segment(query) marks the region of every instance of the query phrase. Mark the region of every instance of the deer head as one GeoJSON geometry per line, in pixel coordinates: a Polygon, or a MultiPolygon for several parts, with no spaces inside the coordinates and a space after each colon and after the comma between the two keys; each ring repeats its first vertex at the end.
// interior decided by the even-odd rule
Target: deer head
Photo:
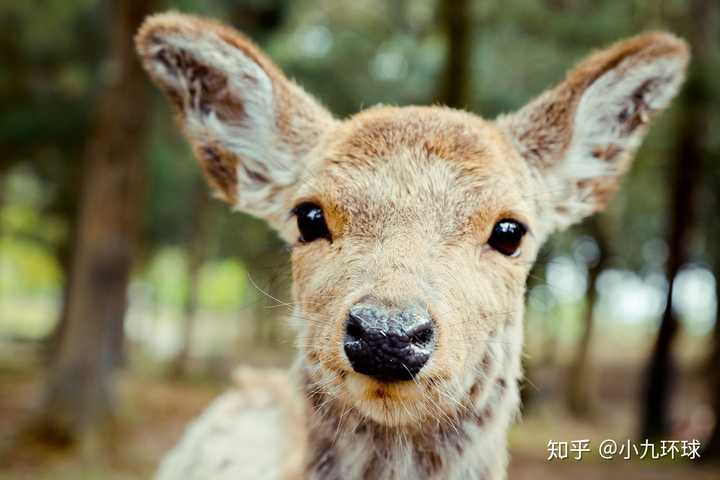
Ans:
{"type": "Polygon", "coordinates": [[[172,13],[149,17],[136,38],[145,69],[174,105],[180,123],[211,186],[233,207],[265,219],[292,247],[293,291],[299,348],[315,387],[381,425],[419,425],[424,418],[455,415],[461,404],[517,395],[525,281],[539,248],[548,235],[602,209],[608,203],[646,132],[650,119],[667,106],[681,85],[688,58],[687,44],[668,33],[646,33],[593,54],[570,71],[564,80],[515,113],[489,121],[467,112],[438,107],[374,107],[339,121],[290,80],[245,37],[231,29],[208,20],[172,13]]]}

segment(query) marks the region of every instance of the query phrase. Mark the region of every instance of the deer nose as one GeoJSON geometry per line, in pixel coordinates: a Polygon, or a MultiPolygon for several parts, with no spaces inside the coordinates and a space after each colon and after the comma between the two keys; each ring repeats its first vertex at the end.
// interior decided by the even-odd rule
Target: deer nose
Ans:
{"type": "Polygon", "coordinates": [[[367,303],[363,302],[352,307],[348,315],[344,340],[344,350],[354,370],[358,373],[366,375],[382,381],[394,381],[411,380],[423,367],[431,355],[435,344],[435,337],[432,319],[426,309],[415,306],[405,309],[391,309],[379,303],[367,303]]]}

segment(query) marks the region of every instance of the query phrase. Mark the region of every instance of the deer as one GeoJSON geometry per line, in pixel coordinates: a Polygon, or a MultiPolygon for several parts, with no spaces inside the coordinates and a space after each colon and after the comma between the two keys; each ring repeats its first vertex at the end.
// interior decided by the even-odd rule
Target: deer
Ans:
{"type": "Polygon", "coordinates": [[[233,208],[264,219],[291,248],[292,298],[289,324],[296,332],[298,357],[289,370],[241,368],[235,374],[236,385],[213,402],[190,426],[159,467],[157,479],[505,479],[508,466],[507,430],[519,417],[525,281],[543,243],[549,236],[606,207],[648,130],[650,120],[669,105],[682,85],[690,55],[686,42],[669,32],[649,31],[589,54],[558,83],[516,111],[491,119],[441,106],[375,106],[340,120],[291,80],[244,35],[216,21],[173,12],[148,16],[136,37],[136,48],[145,70],[173,105],[179,124],[213,191],[233,208]]]}

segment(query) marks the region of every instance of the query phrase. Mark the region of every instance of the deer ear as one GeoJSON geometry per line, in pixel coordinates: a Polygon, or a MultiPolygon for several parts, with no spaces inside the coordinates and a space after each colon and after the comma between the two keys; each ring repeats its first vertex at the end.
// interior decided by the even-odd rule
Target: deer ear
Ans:
{"type": "Polygon", "coordinates": [[[634,154],[646,133],[649,120],[668,105],[682,84],[689,57],[688,47],[685,42],[668,33],[655,32],[645,34],[623,41],[590,56],[569,72],[564,82],[544,93],[516,113],[498,118],[497,123],[510,137],[517,150],[535,172],[539,181],[537,205],[548,232],[566,227],[605,207],[617,187],[621,177],[627,170],[634,154]]]}
{"type": "Polygon", "coordinates": [[[232,29],[211,21],[175,13],[167,13],[148,17],[137,35],[136,45],[144,67],[176,108],[183,131],[189,140],[209,182],[222,198],[237,208],[262,217],[282,232],[287,226],[291,196],[307,155],[334,121],[329,113],[291,81],[247,39],[232,29]]]}

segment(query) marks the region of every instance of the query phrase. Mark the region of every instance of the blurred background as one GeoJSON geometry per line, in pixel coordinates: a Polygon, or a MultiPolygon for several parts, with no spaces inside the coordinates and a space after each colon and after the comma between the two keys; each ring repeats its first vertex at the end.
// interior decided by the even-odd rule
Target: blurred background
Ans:
{"type": "Polygon", "coordinates": [[[261,221],[230,211],[211,197],[165,102],[139,69],[132,47],[133,34],[146,14],[170,8],[216,17],[248,33],[289,74],[341,118],[376,103],[409,104],[441,103],[491,116],[515,109],[562,77],[565,71],[591,50],[648,29],[668,29],[688,38],[694,52],[688,83],[674,106],[655,123],[631,173],[607,212],[553,238],[541,254],[528,286],[526,369],[523,420],[511,433],[511,478],[720,478],[716,462],[720,455],[720,323],[718,319],[720,253],[720,3],[715,0],[393,0],[30,0],[0,2],[0,423],[0,479],[148,479],[161,455],[179,438],[185,424],[229,384],[229,374],[238,363],[285,366],[293,356],[293,337],[284,321],[289,283],[288,251],[261,221]],[[591,454],[581,461],[548,462],[547,441],[586,439],[596,446],[602,439],[700,439],[703,462],[663,459],[609,462],[591,454]]]}

